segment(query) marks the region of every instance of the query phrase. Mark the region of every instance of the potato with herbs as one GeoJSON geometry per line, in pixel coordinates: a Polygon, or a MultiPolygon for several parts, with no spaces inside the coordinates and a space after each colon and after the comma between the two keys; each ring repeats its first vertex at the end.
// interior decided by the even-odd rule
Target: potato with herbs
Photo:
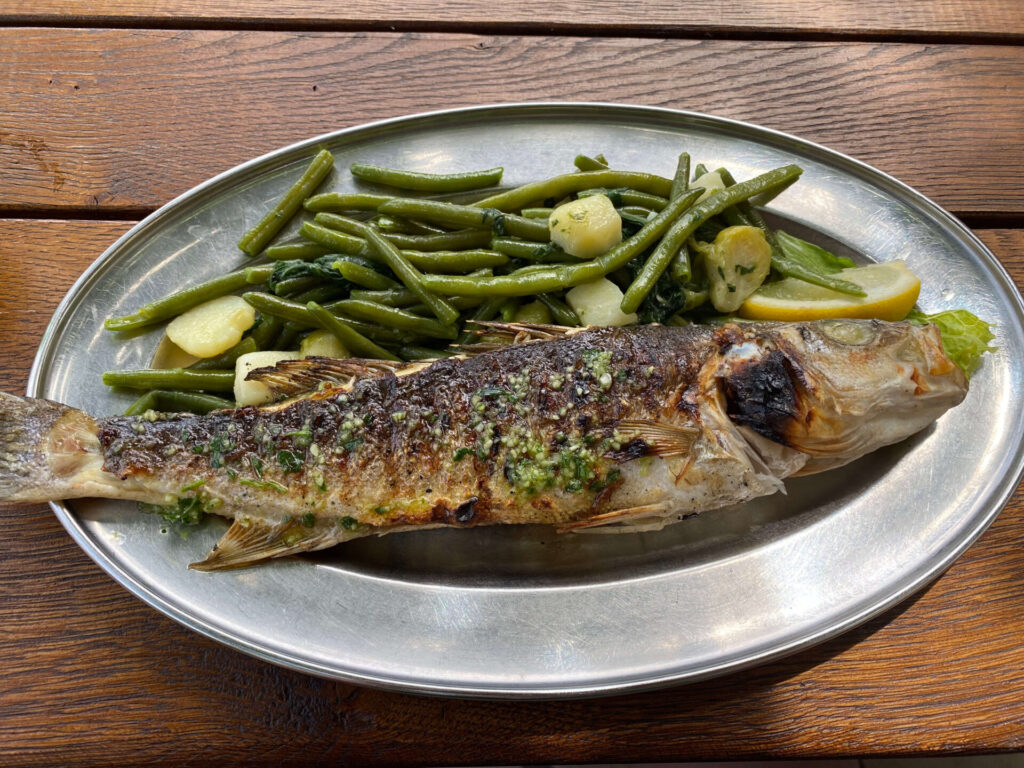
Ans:
{"type": "Polygon", "coordinates": [[[622,220],[609,197],[600,194],[581,198],[557,207],[549,216],[548,224],[552,243],[562,248],[566,253],[584,259],[589,259],[603,254],[622,240],[622,220]]]}
{"type": "Polygon", "coordinates": [[[763,233],[759,228],[751,226],[733,226],[722,230],[711,244],[696,243],[697,249],[703,256],[709,284],[709,299],[717,311],[725,313],[735,312],[752,293],[764,282],[771,268],[771,249],[763,233]]]}

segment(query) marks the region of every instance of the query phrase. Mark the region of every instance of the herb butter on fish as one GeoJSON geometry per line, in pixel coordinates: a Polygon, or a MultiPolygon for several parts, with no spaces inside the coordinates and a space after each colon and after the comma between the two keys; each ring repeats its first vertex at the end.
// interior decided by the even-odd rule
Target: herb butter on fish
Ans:
{"type": "Polygon", "coordinates": [[[80,411],[51,402],[0,395],[0,499],[35,501],[85,497],[120,498],[222,514],[235,522],[198,569],[228,568],[328,546],[362,536],[443,526],[525,523],[553,524],[560,530],[652,530],[681,518],[779,491],[784,478],[836,467],[921,430],[966,396],[967,378],[945,355],[936,327],[876,321],[831,320],[811,323],[569,329],[493,324],[492,332],[518,337],[512,346],[482,346],[476,355],[403,365],[374,361],[314,359],[287,362],[251,373],[289,400],[268,406],[219,411],[203,416],[147,412],[144,416],[94,419],[80,411]]]}

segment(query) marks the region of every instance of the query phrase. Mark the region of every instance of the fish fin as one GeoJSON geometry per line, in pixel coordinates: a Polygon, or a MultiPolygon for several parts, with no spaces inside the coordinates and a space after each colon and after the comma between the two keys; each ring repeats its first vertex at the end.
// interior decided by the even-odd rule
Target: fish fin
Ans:
{"type": "Polygon", "coordinates": [[[561,526],[557,529],[557,533],[573,532],[625,523],[648,517],[663,517],[668,511],[668,506],[662,503],[657,503],[646,505],[614,510],[561,526]]]}
{"type": "Polygon", "coordinates": [[[48,400],[20,397],[0,392],[0,499],[16,501],[47,501],[66,497],[71,494],[72,478],[103,465],[99,446],[95,421],[83,412],[48,400]]]}
{"type": "Polygon", "coordinates": [[[451,347],[466,355],[472,356],[518,344],[553,340],[578,333],[585,328],[545,324],[522,323],[491,321],[471,321],[481,328],[473,331],[481,340],[470,344],[454,345],[451,347]]]}
{"type": "Polygon", "coordinates": [[[202,571],[222,570],[247,566],[266,560],[313,550],[329,546],[338,540],[331,530],[318,532],[291,521],[285,523],[273,524],[255,520],[235,520],[230,527],[203,561],[190,564],[189,568],[202,571]]]}
{"type": "Polygon", "coordinates": [[[314,391],[322,387],[343,388],[350,385],[357,379],[383,376],[394,373],[407,365],[384,360],[342,359],[319,357],[311,357],[302,359],[282,361],[275,365],[256,369],[249,372],[245,379],[262,382],[277,397],[289,397],[314,391]]]}
{"type": "Polygon", "coordinates": [[[615,428],[624,435],[633,434],[632,440],[641,440],[645,445],[644,450],[633,456],[628,449],[629,443],[623,446],[623,450],[608,454],[614,458],[623,453],[623,461],[643,455],[655,455],[663,457],[686,455],[691,451],[693,445],[702,432],[694,425],[676,425],[650,420],[621,420],[615,428]]]}

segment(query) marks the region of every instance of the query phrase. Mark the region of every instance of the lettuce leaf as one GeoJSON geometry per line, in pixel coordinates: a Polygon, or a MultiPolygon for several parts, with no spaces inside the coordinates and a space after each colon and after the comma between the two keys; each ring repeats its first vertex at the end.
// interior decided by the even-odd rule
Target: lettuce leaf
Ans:
{"type": "Polygon", "coordinates": [[[907,321],[918,324],[932,323],[938,326],[946,353],[969,377],[979,367],[983,353],[996,351],[997,347],[988,344],[994,337],[990,324],[964,309],[948,310],[932,314],[926,314],[914,308],[907,317],[907,321]]]}

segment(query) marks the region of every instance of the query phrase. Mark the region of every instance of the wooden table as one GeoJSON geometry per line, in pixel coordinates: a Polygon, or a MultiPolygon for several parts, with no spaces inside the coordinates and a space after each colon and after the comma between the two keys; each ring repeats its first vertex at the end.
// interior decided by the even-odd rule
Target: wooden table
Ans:
{"type": "MultiPolygon", "coordinates": [[[[823,143],[891,173],[958,215],[989,245],[1020,285],[1024,270],[1024,12],[1019,0],[833,0],[829,3],[770,0],[621,3],[616,0],[381,2],[110,0],[99,9],[84,0],[9,0],[0,11],[0,374],[0,389],[23,392],[33,354],[54,307],[81,271],[132,224],[182,191],[239,162],[302,138],[371,120],[460,105],[527,100],[603,100],[691,109],[754,122],[823,143]]],[[[45,506],[3,507],[0,541],[0,763],[7,765],[205,764],[215,760],[279,766],[330,763],[361,765],[560,763],[944,754],[1024,750],[1024,499],[1019,492],[995,523],[941,578],[915,598],[836,640],[758,669],[668,690],[589,701],[506,703],[417,698],[316,679],[267,665],[187,631],[128,594],[81,553],[45,506]]]]}

